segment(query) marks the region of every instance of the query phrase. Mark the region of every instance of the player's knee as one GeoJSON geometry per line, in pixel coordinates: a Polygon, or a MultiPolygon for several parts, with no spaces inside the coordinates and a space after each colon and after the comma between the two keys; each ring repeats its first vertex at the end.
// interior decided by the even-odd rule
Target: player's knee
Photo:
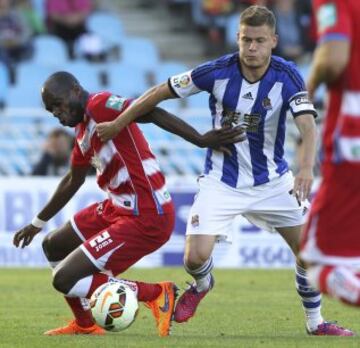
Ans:
{"type": "Polygon", "coordinates": [[[72,281],[64,268],[59,268],[55,273],[53,279],[53,287],[58,291],[64,294],[68,294],[71,289],[74,285],[72,281]]]}
{"type": "Polygon", "coordinates": [[[184,263],[188,269],[196,269],[200,267],[209,259],[210,255],[204,251],[192,249],[186,252],[184,256],[184,263]]]}
{"type": "Polygon", "coordinates": [[[43,250],[45,255],[48,260],[52,260],[53,253],[52,250],[53,250],[52,245],[51,234],[47,234],[43,240],[42,245],[43,250]]]}

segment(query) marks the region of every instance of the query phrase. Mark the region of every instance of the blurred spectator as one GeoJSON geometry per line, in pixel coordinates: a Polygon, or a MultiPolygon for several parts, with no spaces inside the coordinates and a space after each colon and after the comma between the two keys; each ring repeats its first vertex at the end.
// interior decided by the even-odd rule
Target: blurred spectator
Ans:
{"type": "Polygon", "coordinates": [[[33,8],[31,0],[16,0],[16,7],[23,16],[27,22],[28,26],[31,28],[33,35],[36,35],[44,33],[46,31],[44,22],[43,21],[40,15],[33,8]]]}
{"type": "Polygon", "coordinates": [[[46,11],[48,31],[53,34],[63,39],[67,44],[70,58],[74,58],[73,46],[76,39],[86,32],[86,25],[85,27],[86,19],[94,8],[93,1],[91,0],[46,0],[46,11]]]}
{"type": "Polygon", "coordinates": [[[300,59],[305,51],[305,45],[303,39],[305,35],[302,29],[301,21],[301,17],[297,11],[295,0],[276,0],[274,3],[273,10],[277,20],[277,32],[279,36],[279,42],[274,54],[277,54],[285,59],[296,61],[300,59]]]}
{"type": "Polygon", "coordinates": [[[56,128],[49,134],[46,142],[44,146],[44,151],[38,163],[34,167],[32,171],[32,175],[36,175],[43,176],[49,175],[63,176],[67,171],[69,169],[70,159],[73,143],[73,137],[69,133],[64,130],[60,128],[56,128]]]}
{"type": "Polygon", "coordinates": [[[32,34],[30,28],[20,13],[12,7],[11,0],[0,0],[0,60],[4,62],[8,68],[10,80],[14,84],[15,76],[15,64],[31,56],[31,41],[29,40],[32,34]]]}

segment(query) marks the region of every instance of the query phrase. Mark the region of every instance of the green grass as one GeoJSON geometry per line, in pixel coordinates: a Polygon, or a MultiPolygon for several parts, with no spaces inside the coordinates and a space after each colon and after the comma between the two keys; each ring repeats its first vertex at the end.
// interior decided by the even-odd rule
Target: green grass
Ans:
{"type": "MultiPolygon", "coordinates": [[[[64,321],[72,317],[61,295],[51,288],[51,274],[50,270],[18,269],[0,269],[0,348],[71,347],[101,348],[112,347],[237,347],[360,347],[359,337],[351,338],[310,337],[305,334],[303,313],[300,302],[294,288],[294,275],[292,271],[276,270],[219,270],[215,272],[216,286],[199,308],[196,316],[187,324],[174,324],[171,337],[165,338],[157,337],[153,319],[147,309],[142,306],[136,321],[129,329],[121,333],[114,333],[101,337],[76,336],[60,337],[45,337],[41,334],[47,330],[64,324],[64,321]]],[[[329,320],[338,320],[342,325],[360,332],[359,311],[332,300],[324,299],[323,314],[329,320]]],[[[183,288],[188,277],[181,268],[163,268],[161,269],[136,269],[126,273],[126,278],[149,281],[174,280],[183,288]]]]}

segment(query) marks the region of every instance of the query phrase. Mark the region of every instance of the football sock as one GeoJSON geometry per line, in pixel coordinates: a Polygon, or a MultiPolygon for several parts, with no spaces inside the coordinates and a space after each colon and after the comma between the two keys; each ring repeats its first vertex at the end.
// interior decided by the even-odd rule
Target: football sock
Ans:
{"type": "MultiPolygon", "coordinates": [[[[88,299],[84,298],[74,297],[70,297],[64,296],[65,299],[67,303],[71,309],[73,313],[77,323],[80,327],[91,327],[94,323],[93,316],[92,316],[88,299]]],[[[54,272],[54,270],[58,264],[62,261],[49,261],[50,265],[54,272]]]]}
{"type": "Polygon", "coordinates": [[[76,321],[79,326],[84,328],[89,327],[91,327],[94,323],[89,304],[87,299],[83,299],[78,297],[68,297],[66,296],[64,297],[71,309],[75,317],[76,321]]]}
{"type": "Polygon", "coordinates": [[[196,283],[196,288],[198,292],[201,292],[209,289],[210,288],[211,280],[211,272],[214,266],[212,257],[210,257],[203,265],[196,269],[195,270],[191,269],[185,264],[184,267],[187,273],[189,274],[195,279],[196,283]]]}
{"type": "Polygon", "coordinates": [[[296,280],[295,282],[297,291],[301,298],[306,318],[308,329],[312,331],[316,330],[319,324],[321,324],[324,320],[321,314],[321,295],[318,291],[311,287],[308,278],[306,270],[297,264],[295,269],[296,273],[296,280]]]}
{"type": "Polygon", "coordinates": [[[357,306],[360,306],[360,277],[352,268],[328,266],[314,266],[309,269],[309,277],[312,283],[320,289],[320,291],[333,297],[337,298],[346,303],[357,306]]]}
{"type": "Polygon", "coordinates": [[[159,284],[145,283],[136,281],[132,283],[136,284],[138,290],[138,294],[137,295],[138,301],[146,302],[155,300],[161,293],[162,289],[160,285],[159,284]]]}
{"type": "Polygon", "coordinates": [[[137,294],[138,300],[143,302],[147,301],[151,301],[157,298],[160,294],[162,290],[161,286],[158,284],[153,284],[127,280],[110,277],[103,273],[98,273],[81,279],[70,289],[70,290],[67,296],[72,297],[83,297],[90,298],[93,292],[101,285],[109,281],[119,282],[124,283],[132,288],[137,294]]]}

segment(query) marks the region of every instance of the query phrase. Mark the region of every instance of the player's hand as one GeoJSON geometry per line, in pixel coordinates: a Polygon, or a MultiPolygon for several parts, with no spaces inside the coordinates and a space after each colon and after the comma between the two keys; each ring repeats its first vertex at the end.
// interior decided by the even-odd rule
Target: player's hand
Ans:
{"type": "Polygon", "coordinates": [[[225,146],[227,145],[244,141],[246,138],[246,134],[244,126],[239,126],[232,128],[230,126],[226,126],[219,129],[213,129],[209,131],[202,135],[202,147],[206,147],[211,148],[218,151],[221,151],[228,155],[231,155],[231,150],[225,146]]]}
{"type": "Polygon", "coordinates": [[[97,124],[96,129],[97,134],[103,143],[113,138],[119,133],[121,129],[118,124],[114,121],[105,122],[97,124]]]}
{"type": "Polygon", "coordinates": [[[23,248],[31,243],[36,234],[37,234],[42,230],[30,224],[15,233],[13,240],[13,245],[14,243],[15,247],[19,247],[21,243],[21,248],[23,248]]]}
{"type": "Polygon", "coordinates": [[[311,189],[314,177],[313,176],[313,172],[312,168],[303,168],[302,170],[301,168],[295,178],[293,193],[300,201],[302,201],[306,200],[309,196],[311,192],[311,189]]]}

